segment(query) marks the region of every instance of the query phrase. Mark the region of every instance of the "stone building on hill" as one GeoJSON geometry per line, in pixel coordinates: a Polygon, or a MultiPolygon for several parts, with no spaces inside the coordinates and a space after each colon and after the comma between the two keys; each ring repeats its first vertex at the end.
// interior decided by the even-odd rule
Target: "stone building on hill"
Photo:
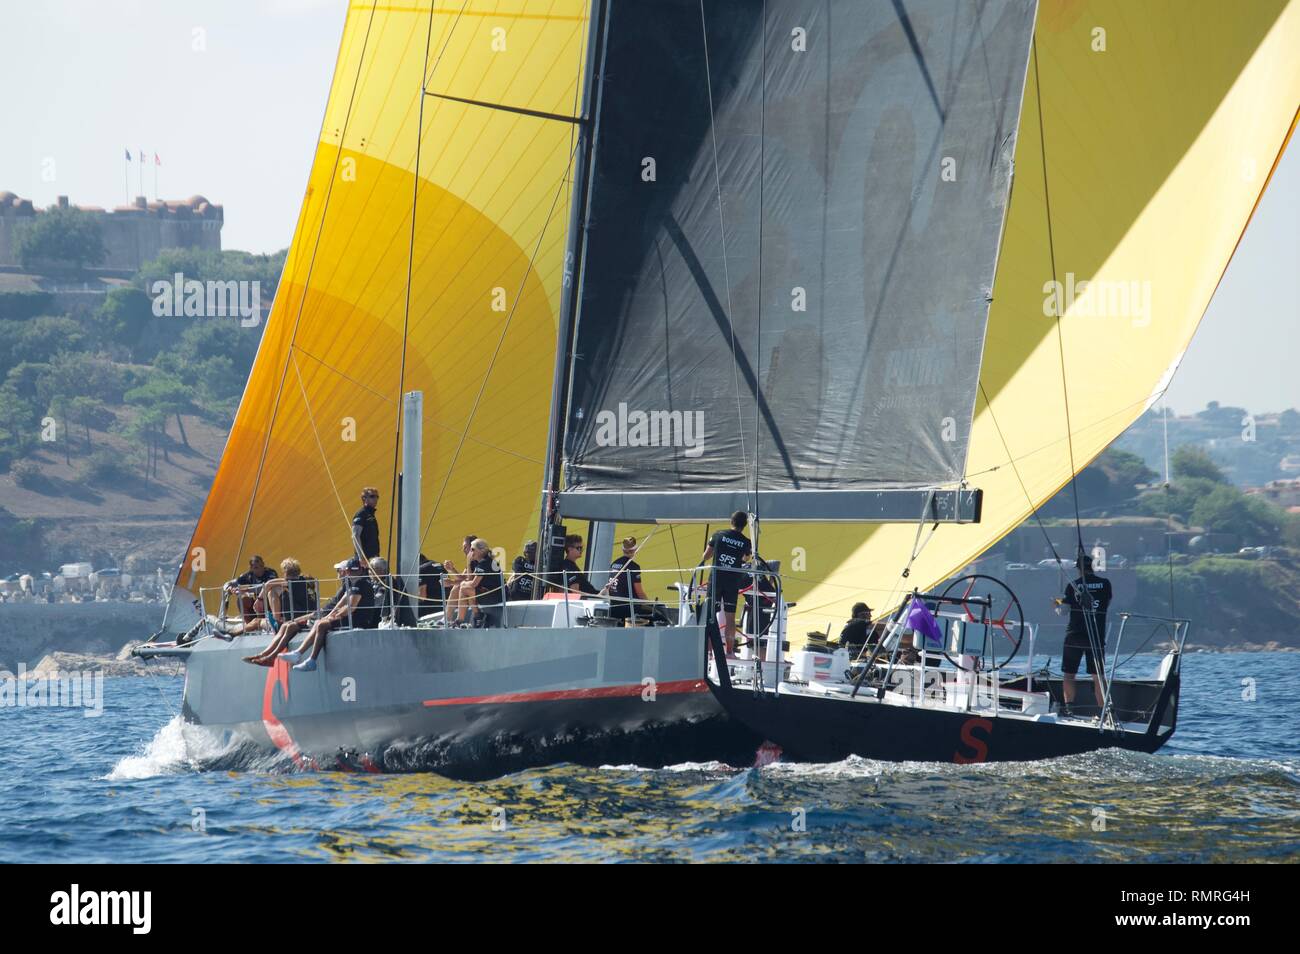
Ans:
{"type": "MultiPolygon", "coordinates": [[[[117,207],[110,211],[98,207],[80,206],[75,207],[93,215],[99,224],[106,255],[99,269],[134,273],[143,264],[156,258],[161,250],[167,248],[194,248],[217,251],[221,249],[220,234],[224,217],[223,207],[197,195],[184,200],[147,201],[144,196],[136,197],[132,205],[117,207]]],[[[0,191],[0,268],[17,269],[19,265],[15,249],[15,236],[22,225],[33,221],[46,210],[34,208],[31,200],[18,197],[12,192],[0,191]]],[[[58,196],[57,207],[69,207],[68,196],[58,196]]]]}

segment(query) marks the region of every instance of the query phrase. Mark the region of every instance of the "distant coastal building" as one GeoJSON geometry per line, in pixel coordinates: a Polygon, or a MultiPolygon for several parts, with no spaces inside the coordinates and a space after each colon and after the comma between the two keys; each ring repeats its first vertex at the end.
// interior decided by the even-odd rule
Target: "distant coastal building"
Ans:
{"type": "Polygon", "coordinates": [[[1285,509],[1292,510],[1300,505],[1300,478],[1294,479],[1282,479],[1270,481],[1260,487],[1245,490],[1247,494],[1260,496],[1269,502],[1285,509]]]}
{"type": "MultiPolygon", "coordinates": [[[[136,197],[133,204],[117,207],[110,211],[92,205],[75,207],[94,216],[100,227],[106,255],[98,268],[133,273],[143,264],[156,258],[161,250],[167,248],[192,248],[217,251],[221,249],[220,235],[224,217],[223,207],[197,195],[184,200],[147,201],[144,196],[136,197]]],[[[0,268],[19,269],[15,247],[16,231],[46,211],[34,207],[32,202],[7,191],[0,191],[0,268]]],[[[68,196],[58,196],[57,207],[69,207],[68,196]]]]}

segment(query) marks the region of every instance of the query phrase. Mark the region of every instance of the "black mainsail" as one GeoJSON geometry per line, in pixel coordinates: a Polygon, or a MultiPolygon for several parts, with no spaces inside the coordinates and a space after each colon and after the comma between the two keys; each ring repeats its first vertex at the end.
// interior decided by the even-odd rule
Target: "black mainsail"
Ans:
{"type": "Polygon", "coordinates": [[[562,513],[600,520],[707,520],[744,508],[777,519],[917,519],[926,500],[935,518],[977,519],[978,496],[961,485],[1035,9],[1033,0],[961,4],[804,0],[796,2],[666,0],[655,4],[611,2],[600,85],[565,419],[562,513]]]}

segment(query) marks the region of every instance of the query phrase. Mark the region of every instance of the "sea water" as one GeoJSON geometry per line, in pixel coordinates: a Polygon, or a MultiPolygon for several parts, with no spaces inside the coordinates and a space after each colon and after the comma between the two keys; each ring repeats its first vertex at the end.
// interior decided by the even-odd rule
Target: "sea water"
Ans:
{"type": "MultiPolygon", "coordinates": [[[[835,764],[742,766],[691,764],[654,770],[632,765],[589,768],[561,764],[478,783],[456,782],[434,774],[387,775],[284,771],[250,762],[177,716],[183,680],[173,677],[106,679],[101,717],[88,718],[80,708],[0,708],[0,860],[81,862],[458,861],[1129,861],[1300,861],[1300,655],[1283,653],[1186,655],[1178,732],[1157,755],[1105,752],[1039,762],[963,766],[928,763],[889,763],[853,758],[835,764]]],[[[1149,671],[1157,659],[1137,659],[1149,671]]]]}

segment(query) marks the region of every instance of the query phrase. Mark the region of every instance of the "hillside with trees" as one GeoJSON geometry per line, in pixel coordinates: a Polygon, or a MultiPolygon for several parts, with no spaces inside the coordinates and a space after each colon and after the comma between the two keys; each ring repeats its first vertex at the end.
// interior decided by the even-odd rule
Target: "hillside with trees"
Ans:
{"type": "Polygon", "coordinates": [[[81,558],[114,564],[137,550],[162,563],[178,557],[209,486],[261,337],[262,321],[245,328],[237,317],[159,317],[154,314],[152,282],[182,273],[186,280],[257,281],[263,312],[269,310],[285,254],[259,255],[236,251],[167,250],[128,281],[115,282],[104,295],[64,295],[55,277],[96,261],[103,249],[77,216],[48,213],[21,236],[24,259],[53,278],[18,285],[0,274],[0,488],[5,496],[4,519],[0,519],[0,572],[38,569],[66,559],[81,558]]]}

